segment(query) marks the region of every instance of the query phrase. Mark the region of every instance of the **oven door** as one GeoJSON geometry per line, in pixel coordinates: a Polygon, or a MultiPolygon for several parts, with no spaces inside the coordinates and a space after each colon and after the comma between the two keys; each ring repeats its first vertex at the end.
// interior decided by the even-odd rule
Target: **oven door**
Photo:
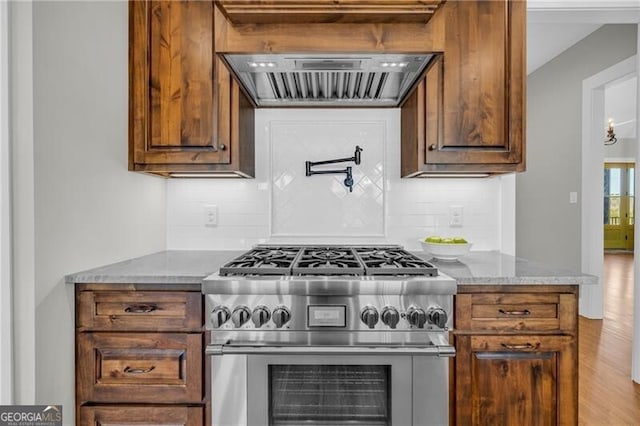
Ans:
{"type": "Polygon", "coordinates": [[[390,348],[378,347],[295,346],[286,347],[230,345],[220,348],[208,348],[207,352],[212,355],[212,426],[243,425],[368,425],[428,425],[433,426],[448,425],[448,358],[455,353],[453,348],[395,347],[390,348]]]}

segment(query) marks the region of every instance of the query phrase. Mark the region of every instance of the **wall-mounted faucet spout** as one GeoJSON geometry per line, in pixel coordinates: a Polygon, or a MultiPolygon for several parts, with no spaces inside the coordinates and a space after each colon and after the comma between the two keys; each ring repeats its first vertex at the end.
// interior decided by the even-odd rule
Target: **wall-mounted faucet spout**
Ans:
{"type": "Polygon", "coordinates": [[[351,193],[353,190],[353,184],[354,184],[352,172],[352,167],[347,167],[341,170],[310,170],[313,166],[333,164],[352,161],[358,166],[361,162],[361,153],[363,149],[356,145],[354,156],[349,158],[336,159],[316,162],[306,161],[306,176],[311,176],[315,174],[339,174],[343,173],[347,176],[344,181],[345,186],[348,187],[351,193]]]}

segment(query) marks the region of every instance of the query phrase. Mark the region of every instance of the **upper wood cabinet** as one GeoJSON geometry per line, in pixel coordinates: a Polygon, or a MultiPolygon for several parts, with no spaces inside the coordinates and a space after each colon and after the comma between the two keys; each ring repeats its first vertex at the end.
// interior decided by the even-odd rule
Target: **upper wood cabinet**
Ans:
{"type": "Polygon", "coordinates": [[[341,22],[345,23],[368,22],[395,22],[399,23],[412,22],[428,22],[443,0],[216,0],[220,8],[228,19],[235,24],[254,23],[324,23],[341,22]]]}
{"type": "Polygon", "coordinates": [[[427,173],[501,173],[525,170],[525,46],[526,2],[518,0],[448,1],[439,12],[444,14],[445,24],[444,52],[432,61],[423,79],[402,107],[402,161],[401,172],[403,177],[418,176],[427,173]]]}
{"type": "Polygon", "coordinates": [[[525,36],[526,0],[473,0],[465,1],[419,0],[219,0],[210,1],[130,0],[130,72],[129,170],[170,176],[231,175],[250,177],[254,175],[254,102],[248,98],[226,65],[224,54],[376,53],[434,54],[421,82],[417,83],[401,108],[402,177],[412,177],[428,174],[475,173],[490,174],[523,171],[525,167],[525,36]]]}
{"type": "Polygon", "coordinates": [[[253,106],[240,90],[222,61],[217,57],[214,47],[214,3],[202,1],[129,1],[130,33],[129,71],[130,77],[129,169],[170,176],[175,174],[218,173],[254,176],[253,136],[254,131],[253,106]]]}

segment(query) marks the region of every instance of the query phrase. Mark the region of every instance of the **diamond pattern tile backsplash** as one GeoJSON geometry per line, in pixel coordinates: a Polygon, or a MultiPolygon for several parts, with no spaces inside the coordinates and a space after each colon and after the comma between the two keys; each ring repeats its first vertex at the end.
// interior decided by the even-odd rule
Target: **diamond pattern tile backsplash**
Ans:
{"type": "Polygon", "coordinates": [[[271,232],[273,236],[340,236],[344,237],[363,236],[384,237],[384,174],[385,130],[383,121],[371,122],[315,122],[277,121],[271,123],[270,139],[271,179],[271,232]],[[313,162],[353,157],[356,145],[363,149],[361,165],[357,165],[353,162],[314,166],[313,170],[342,170],[351,166],[354,181],[352,193],[344,183],[346,174],[316,175],[306,177],[305,161],[313,162]]]}
{"type": "Polygon", "coordinates": [[[474,243],[473,249],[512,251],[515,229],[514,176],[479,179],[400,179],[400,114],[398,109],[262,109],[256,111],[256,179],[172,179],[167,182],[167,249],[225,249],[244,250],[260,243],[385,243],[400,244],[409,249],[420,250],[419,239],[429,235],[462,235],[474,243]],[[320,161],[353,156],[356,144],[363,148],[361,165],[343,163],[316,168],[343,169],[349,165],[353,168],[354,186],[351,194],[343,183],[345,174],[305,176],[305,161],[320,161]],[[449,226],[450,206],[462,206],[464,214],[463,227],[453,228],[449,226]],[[218,218],[216,226],[205,226],[205,206],[217,205],[218,218]]]}

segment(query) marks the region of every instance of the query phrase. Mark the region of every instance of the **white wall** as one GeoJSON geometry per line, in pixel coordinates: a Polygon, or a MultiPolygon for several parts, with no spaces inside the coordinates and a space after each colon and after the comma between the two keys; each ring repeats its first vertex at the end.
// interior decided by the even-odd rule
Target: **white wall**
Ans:
{"type": "MultiPolygon", "coordinates": [[[[417,240],[428,235],[463,235],[475,243],[474,250],[500,249],[514,239],[513,183],[503,184],[503,178],[468,179],[400,179],[400,110],[349,110],[348,115],[342,110],[291,110],[263,109],[256,112],[256,179],[202,180],[172,180],[168,182],[167,203],[168,214],[167,239],[168,249],[246,249],[257,243],[269,241],[327,242],[346,239],[355,242],[370,242],[387,241],[415,249],[420,247],[417,240]],[[356,180],[374,179],[370,164],[378,164],[384,178],[384,194],[369,185],[367,191],[348,193],[342,184],[343,176],[304,176],[304,161],[351,157],[356,143],[378,143],[387,145],[383,152],[370,147],[362,152],[363,165],[353,167],[356,180]],[[362,228],[369,231],[358,234],[357,230],[340,227],[341,222],[327,224],[328,217],[356,198],[364,204],[381,195],[385,227],[381,237],[364,237],[373,234],[376,228],[362,228]],[[274,237],[273,219],[287,216],[298,223],[302,216],[308,223],[306,237],[298,225],[289,227],[278,224],[275,230],[292,229],[289,237],[274,237]],[[272,190],[284,175],[293,182],[288,185],[296,190],[287,194],[288,204],[273,198],[272,190]],[[464,226],[460,228],[449,228],[449,208],[453,205],[463,206],[464,226]],[[218,226],[204,227],[204,205],[216,205],[218,209],[218,226]],[[317,230],[320,226],[343,231],[350,237],[319,238],[317,230]],[[318,205],[307,193],[321,197],[321,191],[330,189],[338,194],[318,205]],[[287,134],[300,135],[300,147],[282,152],[281,144],[291,144],[287,134]],[[274,150],[282,157],[286,156],[286,165],[270,165],[274,150]],[[369,126],[384,130],[381,138],[374,133],[363,139],[369,126]],[[320,155],[314,144],[322,144],[320,155]]],[[[380,214],[374,202],[367,211],[352,211],[357,220],[380,214]]],[[[351,220],[347,209],[343,221],[351,220]]],[[[504,178],[505,182],[513,181],[513,176],[504,178]]],[[[339,164],[338,169],[350,164],[339,164]]]]}
{"type": "Polygon", "coordinates": [[[12,85],[18,84],[22,90],[16,90],[11,101],[18,105],[13,125],[24,134],[14,135],[14,201],[16,240],[16,314],[16,398],[18,403],[63,404],[65,424],[74,424],[74,320],[73,287],[64,284],[63,277],[68,273],[164,249],[166,240],[165,179],[127,172],[128,92],[128,11],[126,2],[34,2],[32,6],[18,2],[11,4],[21,15],[12,29],[14,58],[20,66],[12,76],[12,85]],[[20,115],[29,105],[32,109],[33,134],[29,136],[29,117],[20,115]],[[26,58],[32,50],[33,66],[26,58]],[[19,307],[31,303],[23,313],[19,307]]]}
{"type": "Polygon", "coordinates": [[[0,348],[0,404],[5,405],[11,404],[13,399],[13,369],[12,354],[13,348],[12,325],[11,259],[11,254],[10,181],[9,120],[8,52],[8,8],[6,2],[0,2],[0,9],[0,340],[2,344],[0,348]]]}
{"type": "Polygon", "coordinates": [[[18,404],[32,404],[35,400],[35,295],[34,215],[33,98],[33,84],[32,1],[9,2],[10,21],[10,114],[12,169],[13,265],[13,314],[14,336],[14,402],[18,404]]]}
{"type": "Polygon", "coordinates": [[[581,270],[581,226],[580,193],[576,204],[569,204],[569,193],[573,191],[579,192],[581,185],[582,80],[635,54],[637,25],[605,25],[528,76],[527,111],[527,171],[516,176],[516,222],[523,225],[518,227],[516,255],[550,264],[577,270],[581,270]]]}

